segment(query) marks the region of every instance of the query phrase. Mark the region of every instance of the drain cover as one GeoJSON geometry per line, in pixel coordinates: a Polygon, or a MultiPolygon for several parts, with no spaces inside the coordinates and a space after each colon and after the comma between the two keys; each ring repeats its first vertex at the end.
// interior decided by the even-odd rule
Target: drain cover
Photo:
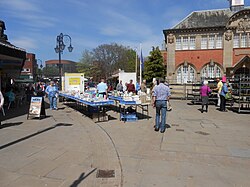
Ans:
{"type": "Polygon", "coordinates": [[[96,178],[111,178],[115,177],[115,171],[113,170],[98,170],[97,173],[96,178]]]}
{"type": "Polygon", "coordinates": [[[184,129],[176,129],[176,131],[179,131],[184,132],[184,129]]]}
{"type": "Polygon", "coordinates": [[[210,134],[202,131],[196,131],[195,133],[203,135],[208,135],[210,134]]]}

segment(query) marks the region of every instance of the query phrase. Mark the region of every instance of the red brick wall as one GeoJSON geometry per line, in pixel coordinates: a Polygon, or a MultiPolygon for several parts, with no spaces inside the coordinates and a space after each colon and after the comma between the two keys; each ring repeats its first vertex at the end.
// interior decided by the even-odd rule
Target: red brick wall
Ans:
{"type": "Polygon", "coordinates": [[[233,66],[236,64],[243,58],[247,55],[250,56],[249,49],[250,48],[242,48],[238,49],[234,49],[233,52],[233,66]]]}
{"type": "Polygon", "coordinates": [[[30,69],[30,72],[22,72],[21,75],[31,75],[29,74],[33,75],[34,72],[32,71],[34,71],[33,68],[36,62],[35,55],[36,54],[28,53],[26,55],[26,60],[24,64],[23,69],[30,69]],[[29,58],[29,62],[28,60],[29,58]]]}
{"type": "Polygon", "coordinates": [[[176,51],[176,56],[175,54],[176,61],[175,59],[176,63],[175,66],[177,67],[181,64],[186,60],[187,62],[192,64],[196,69],[199,73],[201,71],[202,67],[206,64],[210,62],[210,58],[211,59],[216,63],[220,64],[222,67],[223,63],[223,50],[221,49],[212,49],[210,50],[192,50],[180,51],[176,51]]]}

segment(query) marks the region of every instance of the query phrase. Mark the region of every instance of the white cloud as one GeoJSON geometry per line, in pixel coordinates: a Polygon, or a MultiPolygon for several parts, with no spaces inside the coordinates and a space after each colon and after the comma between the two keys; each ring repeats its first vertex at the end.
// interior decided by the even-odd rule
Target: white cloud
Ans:
{"type": "Polygon", "coordinates": [[[5,7],[5,9],[8,9],[12,11],[25,11],[23,12],[30,11],[39,11],[39,9],[36,5],[31,3],[26,0],[5,0],[0,2],[0,6],[5,7]]]}
{"type": "Polygon", "coordinates": [[[36,44],[36,40],[34,40],[28,37],[19,37],[21,38],[16,38],[12,39],[11,43],[16,46],[22,48],[26,49],[26,51],[31,51],[29,50],[37,49],[38,47],[37,42],[36,44]]]}
{"type": "Polygon", "coordinates": [[[8,16],[8,17],[12,17],[18,20],[21,20],[20,23],[27,26],[35,28],[44,28],[51,27],[55,25],[57,21],[57,19],[53,18],[45,13],[43,12],[42,8],[38,6],[37,2],[32,0],[26,1],[28,0],[10,0],[8,1],[4,1],[0,2],[0,6],[3,7],[1,11],[5,12],[8,16]]]}

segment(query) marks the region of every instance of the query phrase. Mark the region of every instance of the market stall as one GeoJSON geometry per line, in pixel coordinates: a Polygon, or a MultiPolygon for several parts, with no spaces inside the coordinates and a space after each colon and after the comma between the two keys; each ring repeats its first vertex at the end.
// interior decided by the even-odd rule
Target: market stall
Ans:
{"type": "Polygon", "coordinates": [[[72,92],[73,93],[67,92],[63,92],[65,93],[59,93],[59,96],[63,98],[70,99],[76,102],[77,107],[80,107],[92,115],[92,118],[97,115],[97,122],[103,121],[107,121],[108,120],[108,116],[106,113],[106,107],[114,104],[114,101],[112,100],[105,99],[96,97],[91,94],[93,93],[85,93],[81,94],[72,92]]]}
{"type": "Polygon", "coordinates": [[[127,94],[120,96],[109,95],[109,99],[114,100],[116,104],[117,106],[118,104],[120,115],[120,121],[125,121],[123,122],[130,121],[134,121],[138,120],[138,108],[142,109],[141,110],[142,115],[144,116],[144,111],[146,114],[148,120],[149,118],[149,112],[148,107],[150,103],[149,100],[146,100],[146,95],[125,95],[127,94]]]}

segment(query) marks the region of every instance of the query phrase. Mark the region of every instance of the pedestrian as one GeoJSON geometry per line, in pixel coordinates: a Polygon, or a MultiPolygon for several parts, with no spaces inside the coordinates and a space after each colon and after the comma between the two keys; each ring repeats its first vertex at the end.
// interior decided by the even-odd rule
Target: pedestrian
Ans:
{"type": "Polygon", "coordinates": [[[223,112],[226,112],[226,98],[225,98],[228,91],[228,89],[226,81],[226,77],[224,77],[226,76],[222,77],[222,81],[223,85],[220,93],[220,98],[221,102],[220,104],[220,108],[219,110],[223,112]]]}
{"type": "Polygon", "coordinates": [[[59,92],[58,88],[54,81],[51,81],[49,86],[47,86],[45,92],[48,96],[48,97],[50,104],[50,108],[51,110],[55,110],[59,109],[57,107],[57,100],[59,92]]]}
{"type": "Polygon", "coordinates": [[[155,131],[159,131],[159,128],[161,133],[164,133],[166,128],[166,124],[167,106],[167,101],[169,101],[171,95],[169,87],[164,84],[165,80],[162,78],[161,77],[159,81],[161,83],[154,88],[153,97],[153,107],[156,107],[156,111],[155,126],[155,131]]]}
{"type": "Polygon", "coordinates": [[[127,84],[127,91],[130,92],[135,93],[136,91],[134,83],[133,85],[133,81],[131,78],[130,83],[127,84]]]}
{"type": "Polygon", "coordinates": [[[120,82],[117,84],[116,89],[117,91],[122,92],[123,92],[123,88],[122,81],[121,79],[120,82]]]}
{"type": "Polygon", "coordinates": [[[200,92],[202,104],[201,113],[202,113],[204,112],[204,106],[206,106],[206,110],[205,111],[208,112],[208,105],[209,99],[209,95],[211,92],[211,90],[209,86],[208,85],[208,81],[205,80],[203,83],[203,84],[200,89],[200,92]]]}
{"type": "MultiPolygon", "coordinates": [[[[2,112],[4,116],[4,111],[3,107],[4,103],[4,98],[2,93],[0,89],[0,109],[2,112]]],[[[0,126],[1,124],[1,119],[0,121],[0,126]]]]}
{"type": "Polygon", "coordinates": [[[32,95],[33,97],[34,95],[35,90],[32,83],[29,83],[31,84],[27,84],[29,85],[27,86],[25,91],[26,97],[26,102],[29,103],[30,103],[32,95]]]}
{"type": "Polygon", "coordinates": [[[217,91],[217,98],[218,98],[217,102],[217,106],[220,107],[221,99],[220,98],[220,94],[223,84],[221,80],[220,79],[220,78],[215,79],[217,80],[217,88],[214,89],[214,91],[217,91]]]}
{"type": "Polygon", "coordinates": [[[140,88],[141,92],[147,93],[147,91],[146,80],[142,80],[144,81],[142,82],[140,88]]]}
{"type": "Polygon", "coordinates": [[[99,97],[103,97],[105,100],[107,97],[107,91],[108,87],[107,84],[106,84],[104,79],[102,78],[100,82],[97,86],[97,92],[99,96],[99,97]]]}

